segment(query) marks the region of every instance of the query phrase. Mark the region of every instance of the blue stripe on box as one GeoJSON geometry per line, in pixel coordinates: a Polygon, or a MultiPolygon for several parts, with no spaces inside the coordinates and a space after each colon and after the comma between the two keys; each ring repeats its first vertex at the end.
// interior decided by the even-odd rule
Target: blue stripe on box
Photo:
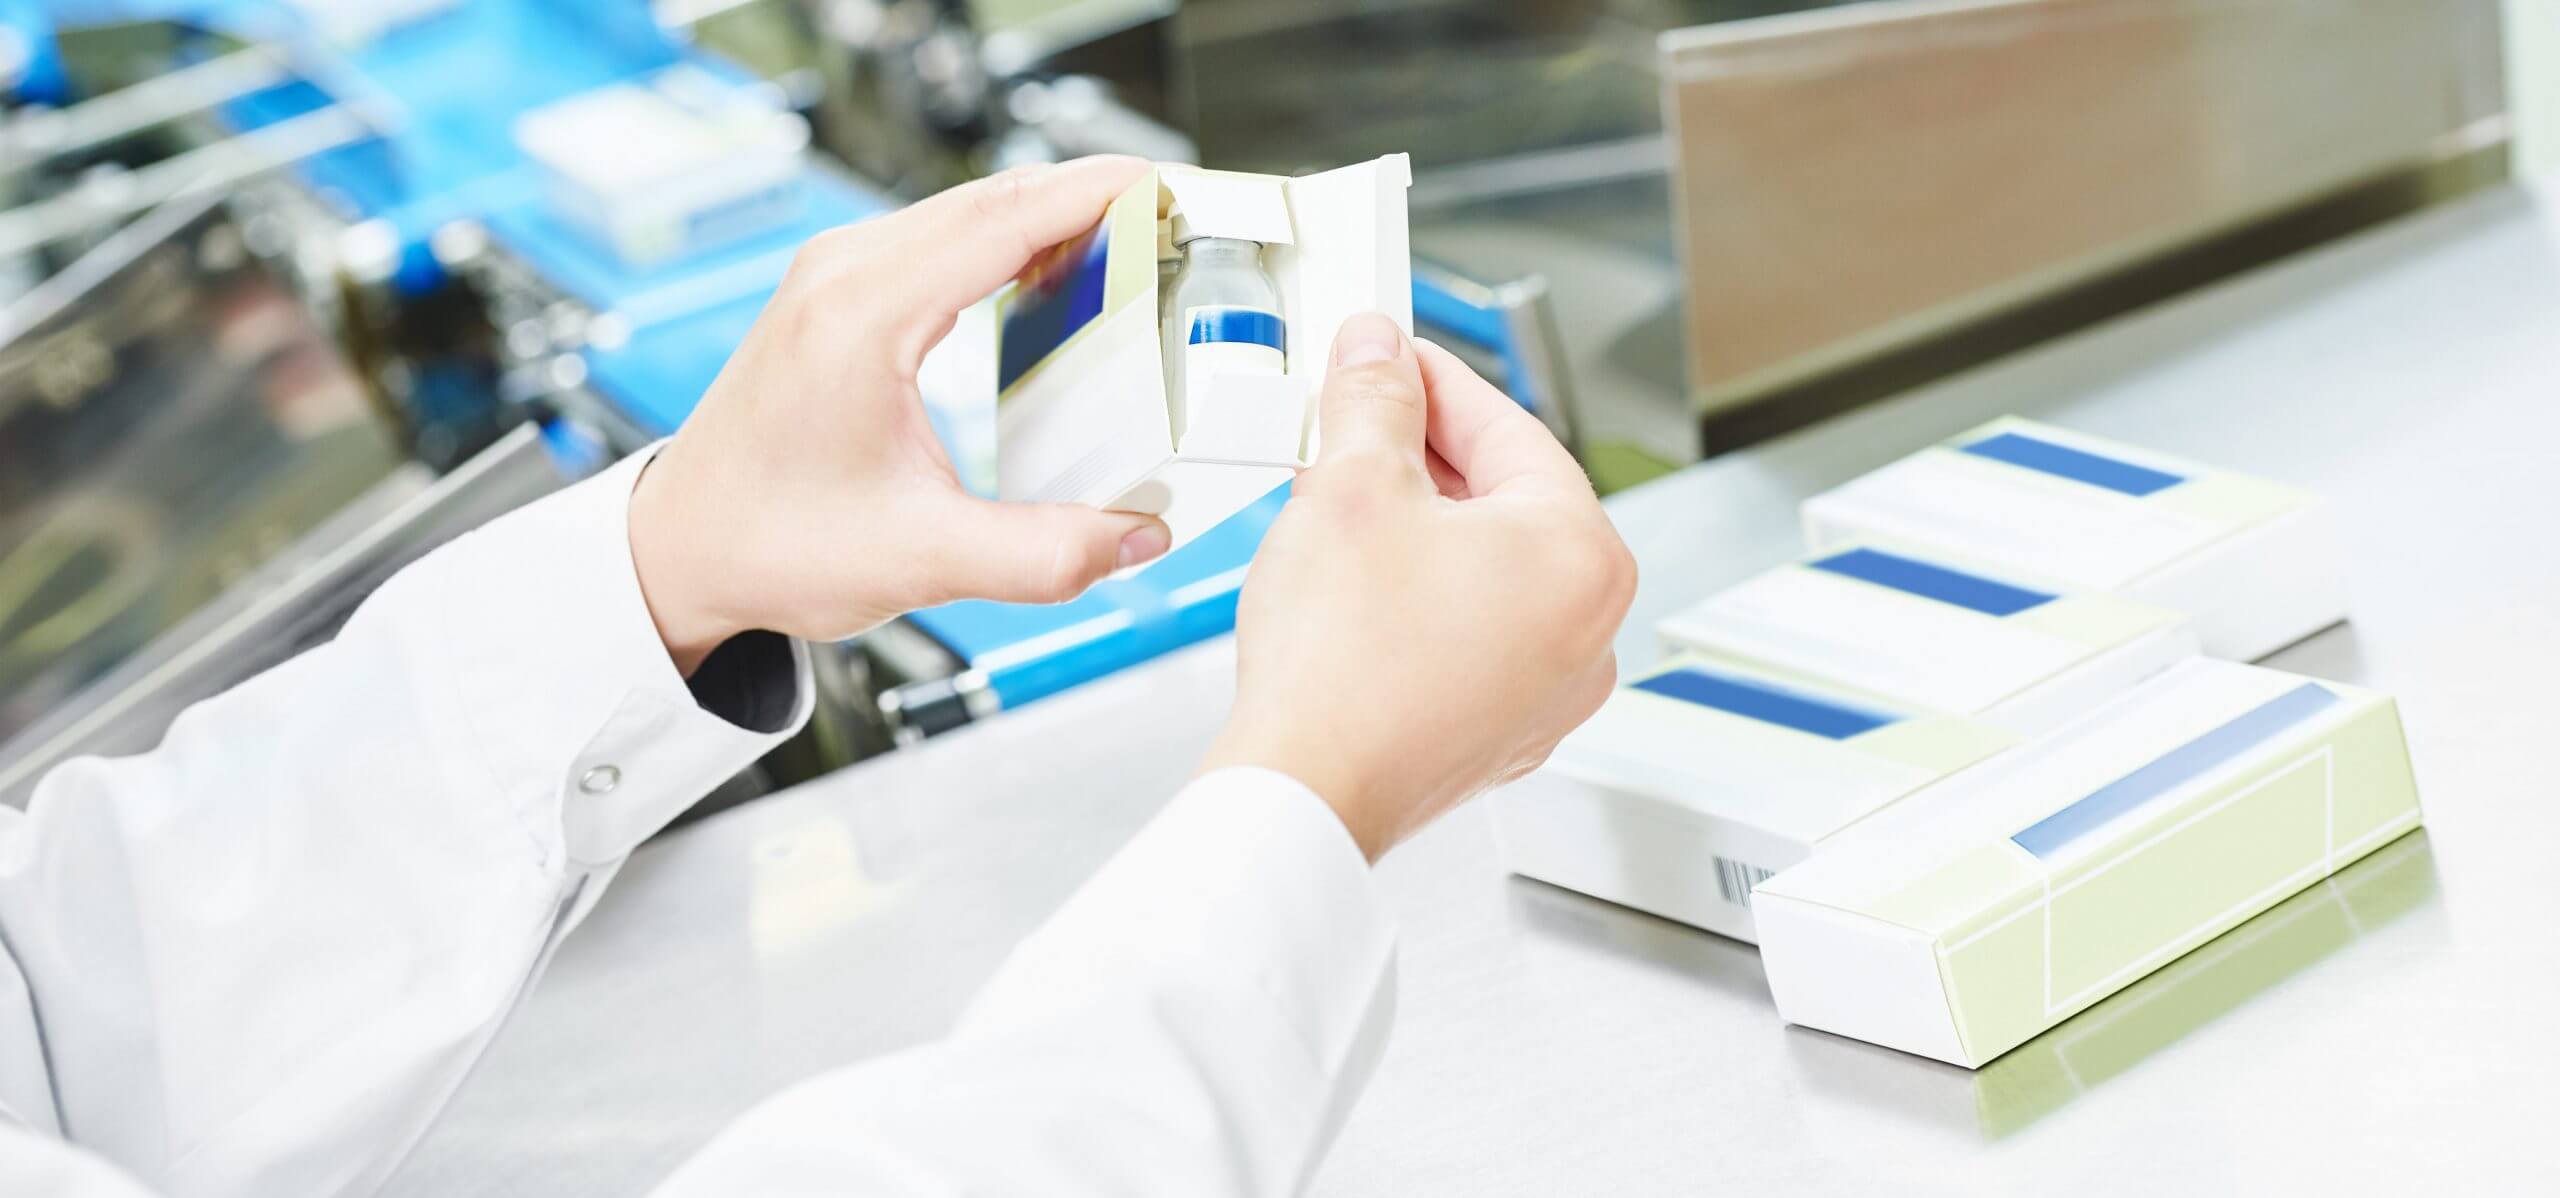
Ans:
{"type": "Polygon", "coordinates": [[[1000,396],[1072,337],[1100,317],[1107,294],[1109,243],[1107,221],[1044,253],[1018,278],[1012,298],[1005,306],[998,331],[998,392],[1000,396]]]}
{"type": "Polygon", "coordinates": [[[2151,800],[2228,763],[2337,703],[2337,695],[2319,684],[2307,682],[2207,732],[2068,805],[2010,838],[2039,859],[2051,857],[2064,847],[2151,800]]]}
{"type": "Polygon", "coordinates": [[[1229,343],[1251,343],[1285,351],[1285,325],[1277,314],[1264,310],[1239,307],[1206,306],[1192,309],[1187,338],[1188,344],[1229,343]]]}
{"type": "Polygon", "coordinates": [[[2015,586],[1911,558],[1864,548],[1854,549],[1809,563],[1814,568],[1997,617],[2010,616],[2054,600],[2054,595],[2015,586]]]}
{"type": "Polygon", "coordinates": [[[1631,688],[1835,740],[1844,739],[1891,724],[1897,717],[1850,706],[1752,680],[1716,674],[1693,668],[1682,668],[1633,682],[1631,688]]]}
{"type": "Polygon", "coordinates": [[[2012,432],[2004,432],[1962,447],[1963,452],[2137,497],[2147,496],[2185,481],[2185,477],[2012,432]]]}

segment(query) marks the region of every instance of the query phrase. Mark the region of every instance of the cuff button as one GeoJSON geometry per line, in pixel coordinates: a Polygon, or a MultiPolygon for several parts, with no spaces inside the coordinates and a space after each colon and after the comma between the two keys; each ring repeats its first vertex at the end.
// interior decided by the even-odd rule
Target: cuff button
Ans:
{"type": "Polygon", "coordinates": [[[621,771],[615,766],[606,764],[593,767],[585,771],[579,782],[579,790],[590,795],[603,795],[611,792],[618,786],[621,779],[621,771]]]}

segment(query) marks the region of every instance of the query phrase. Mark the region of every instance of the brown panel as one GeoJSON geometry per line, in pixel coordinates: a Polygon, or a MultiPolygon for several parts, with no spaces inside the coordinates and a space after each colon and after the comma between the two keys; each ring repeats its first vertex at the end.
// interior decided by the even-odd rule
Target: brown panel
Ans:
{"type": "Polygon", "coordinates": [[[1881,3],[1665,34],[1663,64],[1688,291],[1693,388],[1710,411],[1899,346],[2267,213],[2493,136],[2503,104],[2496,0],[1971,0],[1959,3],[1881,3]]]}

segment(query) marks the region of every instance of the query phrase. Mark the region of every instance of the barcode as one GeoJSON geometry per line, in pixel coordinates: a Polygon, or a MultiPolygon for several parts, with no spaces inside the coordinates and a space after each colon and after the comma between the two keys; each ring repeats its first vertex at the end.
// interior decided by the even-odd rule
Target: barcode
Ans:
{"type": "Polygon", "coordinates": [[[1720,894],[1725,901],[1747,908],[1751,906],[1750,893],[1753,886],[1773,875],[1773,871],[1718,856],[1713,859],[1720,894]]]}

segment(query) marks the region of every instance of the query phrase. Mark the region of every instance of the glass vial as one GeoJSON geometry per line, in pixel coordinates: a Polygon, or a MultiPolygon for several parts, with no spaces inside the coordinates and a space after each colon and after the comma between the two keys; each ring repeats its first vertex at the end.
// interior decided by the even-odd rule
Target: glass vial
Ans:
{"type": "Polygon", "coordinates": [[[1285,375],[1285,329],[1276,288],[1262,262],[1263,243],[1248,240],[1192,235],[1177,216],[1174,235],[1181,261],[1164,306],[1164,347],[1168,394],[1179,399],[1185,428],[1194,427],[1209,401],[1208,384],[1216,375],[1285,375]]]}

